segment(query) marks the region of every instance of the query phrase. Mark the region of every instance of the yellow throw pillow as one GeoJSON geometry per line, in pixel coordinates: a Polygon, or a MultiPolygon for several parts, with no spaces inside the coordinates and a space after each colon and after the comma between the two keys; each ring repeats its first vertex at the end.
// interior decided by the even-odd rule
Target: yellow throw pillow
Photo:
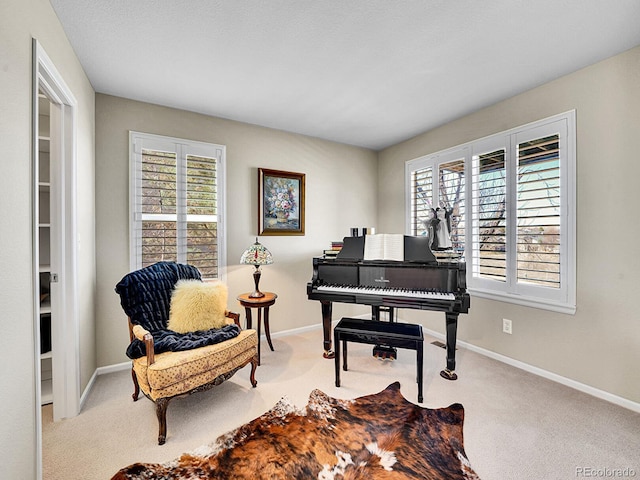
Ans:
{"type": "Polygon", "coordinates": [[[170,316],[168,324],[169,329],[179,333],[184,333],[223,327],[226,323],[225,312],[227,307],[228,291],[227,285],[219,281],[213,282],[202,282],[198,280],[179,280],[172,294],[170,309],[170,316]]]}

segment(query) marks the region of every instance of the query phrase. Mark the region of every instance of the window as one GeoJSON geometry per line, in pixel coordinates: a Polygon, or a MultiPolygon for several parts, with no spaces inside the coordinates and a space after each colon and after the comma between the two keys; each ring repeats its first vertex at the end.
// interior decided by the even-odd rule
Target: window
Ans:
{"type": "Polygon", "coordinates": [[[225,253],[223,217],[224,209],[224,172],[225,146],[130,132],[131,163],[131,263],[134,270],[161,261],[174,261],[192,264],[200,270],[204,278],[219,278],[226,259],[225,253]]]}
{"type": "Polygon", "coordinates": [[[411,224],[408,232],[412,235],[422,235],[437,236],[433,229],[433,222],[438,208],[445,210],[451,238],[451,246],[445,246],[441,248],[450,248],[461,253],[465,249],[465,163],[466,149],[458,149],[418,159],[409,163],[410,183],[410,198],[411,224]]]}
{"type": "Polygon", "coordinates": [[[430,234],[428,227],[432,217],[431,209],[438,206],[450,212],[451,248],[464,256],[467,263],[467,284],[471,293],[479,296],[568,313],[575,313],[575,208],[575,128],[575,112],[572,111],[475,141],[449,150],[410,161],[406,165],[407,197],[407,231],[414,235],[430,234]]]}

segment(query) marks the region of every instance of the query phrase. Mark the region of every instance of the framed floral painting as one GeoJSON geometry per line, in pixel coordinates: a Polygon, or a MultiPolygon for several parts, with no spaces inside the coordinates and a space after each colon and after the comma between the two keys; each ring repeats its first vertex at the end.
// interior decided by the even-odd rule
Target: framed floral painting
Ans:
{"type": "Polygon", "coordinates": [[[258,196],[259,200],[258,211],[259,226],[258,227],[259,235],[304,235],[305,231],[305,174],[259,168],[258,172],[259,180],[258,196]]]}

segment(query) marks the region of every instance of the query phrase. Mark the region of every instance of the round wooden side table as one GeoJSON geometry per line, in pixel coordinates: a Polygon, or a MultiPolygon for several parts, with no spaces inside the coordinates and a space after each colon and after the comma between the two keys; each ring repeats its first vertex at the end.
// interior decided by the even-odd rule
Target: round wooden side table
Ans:
{"type": "Polygon", "coordinates": [[[275,351],[274,350],[270,336],[269,321],[269,307],[273,305],[277,297],[277,294],[270,292],[264,292],[264,297],[254,298],[250,297],[250,293],[243,293],[236,298],[245,309],[246,315],[246,329],[252,329],[252,316],[251,309],[256,307],[258,315],[257,325],[258,343],[258,365],[260,365],[261,352],[260,343],[262,316],[262,312],[264,311],[264,322],[265,334],[271,351],[275,351]]]}

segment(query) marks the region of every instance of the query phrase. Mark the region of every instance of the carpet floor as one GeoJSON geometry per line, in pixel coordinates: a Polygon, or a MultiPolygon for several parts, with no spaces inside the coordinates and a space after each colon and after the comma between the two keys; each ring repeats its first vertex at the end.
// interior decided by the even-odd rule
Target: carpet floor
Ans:
{"type": "MultiPolygon", "coordinates": [[[[334,386],[334,362],[321,357],[321,330],[272,338],[275,350],[271,352],[263,338],[262,363],[257,372],[258,388],[250,388],[249,367],[244,368],[228,381],[206,392],[172,400],[167,413],[167,444],[157,446],[157,424],[154,405],[144,397],[134,403],[131,398],[133,388],[129,370],[100,375],[95,382],[82,411],[77,417],[53,423],[51,405],[43,407],[43,479],[108,479],[121,468],[136,462],[165,462],[213,441],[220,435],[262,415],[286,395],[295,405],[306,405],[312,390],[316,388],[335,398],[349,399],[381,391],[392,382],[400,381],[402,394],[411,402],[418,403],[414,351],[400,350],[396,361],[380,361],[371,357],[371,345],[349,344],[349,371],[341,373],[341,388],[334,386]]],[[[464,407],[464,448],[473,468],[483,480],[534,479],[557,479],[625,477],[617,472],[640,478],[640,414],[461,348],[457,351],[457,382],[443,380],[438,374],[445,364],[445,351],[425,338],[424,405],[433,409],[460,402],[464,407]]]]}

